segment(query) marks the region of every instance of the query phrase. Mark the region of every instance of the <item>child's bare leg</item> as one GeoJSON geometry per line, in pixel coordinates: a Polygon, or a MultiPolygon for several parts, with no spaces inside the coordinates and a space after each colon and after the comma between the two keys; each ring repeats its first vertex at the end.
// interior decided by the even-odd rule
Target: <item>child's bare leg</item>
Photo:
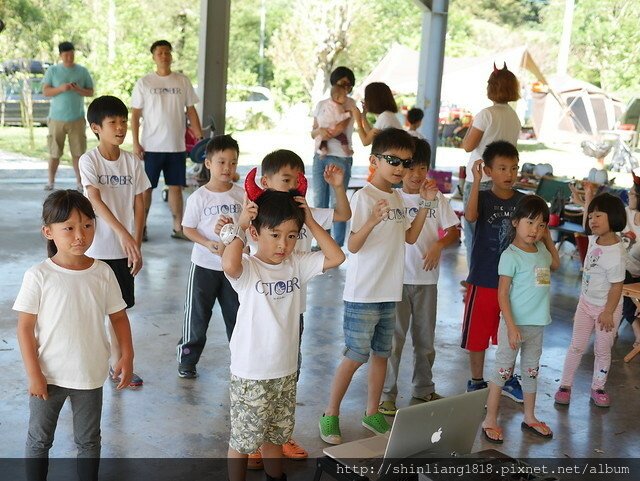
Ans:
{"type": "Polygon", "coordinates": [[[283,475],[282,458],[282,446],[269,443],[264,443],[261,448],[261,452],[263,459],[265,473],[271,477],[279,480],[283,475]]]}
{"type": "Polygon", "coordinates": [[[331,391],[328,405],[325,411],[325,415],[332,416],[338,416],[339,414],[341,402],[349,386],[353,376],[362,363],[358,362],[344,356],[343,359],[337,369],[331,386],[331,391]]]}
{"type": "Polygon", "coordinates": [[[481,351],[469,351],[470,368],[472,379],[483,379],[483,375],[485,355],[485,350],[481,351]]]}
{"type": "Polygon", "coordinates": [[[366,416],[367,415],[377,414],[385,378],[387,366],[387,359],[376,355],[372,355],[368,375],[368,395],[366,416]]]}
{"type": "Polygon", "coordinates": [[[635,338],[634,344],[639,344],[640,342],[640,318],[636,317],[632,323],[631,324],[631,325],[635,338]]]}
{"type": "Polygon", "coordinates": [[[246,477],[247,463],[247,459],[248,455],[240,453],[233,448],[229,447],[228,452],[228,472],[230,481],[245,481],[246,477]]]}
{"type": "Polygon", "coordinates": [[[498,425],[497,419],[499,414],[500,401],[502,388],[493,382],[488,383],[489,388],[489,392],[487,400],[487,405],[485,418],[482,424],[483,427],[497,427],[498,425]]]}
{"type": "Polygon", "coordinates": [[[493,439],[497,440],[501,439],[500,430],[498,422],[499,408],[502,388],[493,382],[489,382],[488,386],[489,392],[487,400],[487,406],[485,418],[482,424],[482,428],[493,428],[493,430],[489,429],[485,431],[486,435],[493,439]]]}

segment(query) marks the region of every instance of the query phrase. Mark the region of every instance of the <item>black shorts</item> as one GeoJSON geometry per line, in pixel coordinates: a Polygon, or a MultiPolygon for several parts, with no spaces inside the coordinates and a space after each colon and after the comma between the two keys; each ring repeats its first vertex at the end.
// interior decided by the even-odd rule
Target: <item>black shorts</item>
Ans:
{"type": "Polygon", "coordinates": [[[128,266],[128,258],[122,259],[102,259],[102,261],[108,264],[113,271],[115,275],[121,290],[122,296],[128,308],[134,307],[135,302],[134,289],[134,276],[132,275],[128,266]]]}
{"type": "Polygon", "coordinates": [[[186,186],[186,152],[145,152],[144,157],[145,171],[154,190],[157,187],[161,171],[163,173],[165,184],[169,186],[186,186]]]}

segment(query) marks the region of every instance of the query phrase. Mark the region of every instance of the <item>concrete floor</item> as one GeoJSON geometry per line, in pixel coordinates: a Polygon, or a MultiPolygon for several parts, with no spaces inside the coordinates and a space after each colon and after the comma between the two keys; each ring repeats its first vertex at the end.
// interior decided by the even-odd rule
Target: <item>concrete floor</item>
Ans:
{"type": "MultiPolygon", "coordinates": [[[[182,314],[191,243],[170,239],[169,207],[156,195],[149,220],[149,242],[143,246],[144,267],[136,280],[136,306],[129,312],[135,342],[136,370],[144,379],[144,387],[117,392],[109,381],[105,386],[103,417],[103,458],[204,458],[225,456],[229,429],[228,367],[229,355],[222,320],[217,306],[210,328],[208,343],[198,368],[201,377],[195,380],[179,379],[176,372],[175,347],[181,332],[182,314]]],[[[521,432],[522,407],[503,397],[501,419],[506,441],[499,450],[514,457],[589,458],[633,458],[640,453],[638,439],[640,358],[626,365],[621,358],[630,350],[633,338],[630,327],[624,324],[613,350],[613,362],[607,387],[612,397],[612,407],[606,410],[589,405],[589,386],[593,357],[587,353],[577,374],[571,407],[556,407],[553,401],[571,332],[571,321],[579,293],[580,277],[578,261],[564,254],[560,271],[553,276],[552,325],[546,329],[536,414],[554,430],[554,440],[546,441],[521,432]]],[[[0,239],[4,274],[0,279],[0,380],[3,392],[0,407],[0,458],[22,457],[28,418],[28,404],[25,375],[15,334],[16,314],[10,310],[25,270],[45,257],[45,246],[40,234],[39,216],[43,198],[42,183],[26,177],[17,181],[0,172],[0,222],[4,230],[0,239]]],[[[340,358],[343,343],[341,298],[345,272],[345,265],[310,282],[303,347],[303,368],[298,390],[295,437],[314,456],[320,456],[325,445],[318,436],[317,420],[327,401],[329,384],[340,358]]],[[[467,275],[463,246],[445,250],[440,276],[435,379],[438,392],[446,396],[463,392],[468,378],[467,355],[459,346],[463,301],[458,282],[467,275]]],[[[359,425],[366,398],[366,370],[357,373],[343,404],[341,419],[344,440],[350,441],[371,434],[359,425]]],[[[61,414],[51,457],[75,457],[69,405],[61,414]]],[[[410,403],[410,345],[408,341],[401,373],[399,407],[410,403]]],[[[474,450],[494,448],[478,436],[474,450]]],[[[487,355],[489,367],[495,352],[492,348],[487,355]]],[[[297,463],[311,469],[313,461],[297,463]]]]}

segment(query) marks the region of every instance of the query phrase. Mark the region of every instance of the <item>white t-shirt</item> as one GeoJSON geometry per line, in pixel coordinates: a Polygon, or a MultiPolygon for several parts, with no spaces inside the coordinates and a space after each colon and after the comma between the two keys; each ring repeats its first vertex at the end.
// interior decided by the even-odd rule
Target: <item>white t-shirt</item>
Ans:
{"type": "MultiPolygon", "coordinates": [[[[507,104],[495,104],[492,106],[481,110],[473,119],[472,127],[482,131],[483,135],[478,145],[470,154],[466,172],[466,182],[473,182],[473,165],[477,160],[481,158],[486,147],[489,143],[500,140],[509,142],[516,146],[521,128],[521,123],[519,118],[515,111],[507,104]]],[[[490,177],[483,173],[482,182],[491,181],[490,177]]]]}
{"type": "Polygon", "coordinates": [[[242,262],[243,272],[237,280],[227,276],[233,288],[237,291],[240,303],[235,326],[230,343],[231,359],[230,369],[232,374],[242,378],[255,380],[280,378],[296,372],[298,360],[299,322],[301,286],[313,277],[323,273],[324,255],[320,252],[301,254],[295,252],[279,265],[266,264],[253,256],[243,256],[242,262]]]}
{"type": "Polygon", "coordinates": [[[351,200],[352,217],[351,222],[351,232],[358,232],[369,218],[377,201],[383,199],[388,201],[390,209],[385,219],[375,226],[358,252],[349,256],[343,296],[344,301],[364,303],[387,302],[396,302],[401,301],[404,271],[405,232],[411,225],[411,220],[405,213],[405,206],[401,195],[397,190],[387,193],[377,188],[370,183],[366,183],[364,187],[355,193],[351,200]]]}
{"type": "MultiPolygon", "coordinates": [[[[334,209],[326,208],[310,208],[314,219],[323,229],[327,230],[331,228],[333,223],[334,209]]],[[[298,236],[298,241],[296,242],[295,251],[299,253],[306,253],[311,252],[311,246],[313,238],[305,223],[302,228],[298,236]]],[[[307,284],[303,282],[301,290],[301,302],[300,300],[301,313],[305,313],[306,309],[307,284]]]]}
{"type": "MultiPolygon", "coordinates": [[[[131,153],[120,149],[120,157],[115,161],[104,159],[97,147],[82,155],[79,160],[79,167],[82,184],[87,197],[86,186],[92,186],[98,189],[102,200],[120,223],[133,235],[135,226],[134,221],[134,201],[136,195],[141,194],[151,186],[144,169],[144,164],[131,153]]],[[[118,236],[107,222],[97,216],[95,234],[93,242],[86,253],[87,256],[99,259],[121,259],[126,257],[118,236]]]]}
{"type": "MultiPolygon", "coordinates": [[[[404,284],[417,285],[428,285],[437,284],[439,273],[439,266],[426,272],[423,267],[424,261],[423,257],[432,245],[439,240],[438,228],[446,229],[453,226],[459,225],[460,221],[444,195],[438,191],[437,197],[438,207],[434,209],[429,209],[425,223],[415,244],[405,246],[405,259],[404,284]]],[[[405,213],[413,223],[419,209],[420,194],[408,194],[397,188],[405,202],[405,213]]]]}
{"type": "MultiPolygon", "coordinates": [[[[187,198],[186,206],[182,222],[182,227],[194,228],[207,239],[219,241],[219,236],[213,231],[221,215],[231,217],[236,224],[241,214],[244,197],[244,190],[234,183],[229,191],[223,192],[212,192],[203,185],[187,198]]],[[[221,256],[213,253],[199,243],[194,243],[191,257],[191,261],[200,267],[218,271],[222,271],[221,256]]]]}
{"type": "Polygon", "coordinates": [[[122,298],[121,291],[112,269],[102,261],[95,260],[91,267],[80,271],[65,269],[48,259],[30,268],[25,274],[20,291],[13,306],[13,310],[37,315],[35,334],[38,350],[38,362],[48,384],[74,389],[95,389],[102,386],[108,375],[110,351],[104,316],[126,309],[126,304],[122,298]]]}
{"type": "MultiPolygon", "coordinates": [[[[336,103],[330,98],[318,102],[314,110],[313,116],[320,126],[320,118],[324,116],[325,111],[329,111],[333,109],[332,104],[336,103]]],[[[340,141],[334,138],[332,138],[327,141],[327,156],[347,157],[340,141]]],[[[353,118],[351,118],[343,132],[348,140],[350,147],[352,144],[353,125],[354,123],[353,118]]],[[[355,102],[351,97],[347,97],[346,101],[341,107],[345,112],[349,112],[355,104],[355,102]]]]}
{"type": "Polygon", "coordinates": [[[625,278],[625,270],[626,252],[623,243],[619,242],[613,245],[607,246],[603,246],[596,243],[598,236],[590,235],[589,240],[587,254],[584,263],[584,270],[582,280],[582,285],[581,296],[591,304],[599,306],[604,306],[612,283],[622,282],[625,278]]]}
{"type": "Polygon", "coordinates": [[[640,225],[635,225],[635,215],[637,211],[629,209],[628,205],[625,209],[627,217],[627,223],[624,230],[622,232],[622,240],[625,246],[627,252],[626,269],[635,277],[640,276],[640,225]]]}
{"type": "Polygon", "coordinates": [[[133,90],[131,104],[133,108],[142,109],[142,134],[140,142],[145,151],[154,152],[185,152],[186,107],[194,106],[199,100],[189,79],[181,73],[173,72],[166,76],[161,76],[154,72],[139,79],[133,90]]]}
{"type": "Polygon", "coordinates": [[[392,128],[402,129],[402,126],[397,116],[397,114],[390,111],[384,111],[378,115],[375,123],[373,126],[374,129],[382,130],[384,129],[394,127],[392,128]]]}
{"type": "MultiPolygon", "coordinates": [[[[314,219],[322,228],[326,230],[330,229],[333,223],[334,209],[326,208],[317,208],[311,207],[311,212],[314,219]]],[[[313,237],[305,223],[302,228],[298,236],[294,251],[301,254],[311,252],[311,248],[313,237]]],[[[300,313],[303,314],[306,310],[306,304],[307,286],[304,282],[301,288],[301,301],[300,303],[301,309],[300,313]]],[[[253,241],[251,237],[247,235],[247,242],[252,253],[257,252],[257,243],[253,241]]]]}
{"type": "Polygon", "coordinates": [[[426,140],[426,138],[423,134],[416,130],[410,130],[412,129],[406,131],[408,132],[408,133],[414,137],[415,137],[422,140],[426,140]]]}

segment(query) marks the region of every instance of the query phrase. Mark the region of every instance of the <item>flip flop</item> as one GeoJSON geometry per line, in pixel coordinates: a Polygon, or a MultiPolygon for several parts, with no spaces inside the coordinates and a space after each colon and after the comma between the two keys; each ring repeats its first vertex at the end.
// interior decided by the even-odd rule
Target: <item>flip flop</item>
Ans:
{"type": "Polygon", "coordinates": [[[482,427],[484,438],[489,442],[495,444],[503,444],[503,438],[502,440],[503,432],[502,428],[498,427],[482,427]],[[495,433],[499,438],[498,439],[492,438],[488,435],[488,431],[489,432],[495,433]]]}
{"type": "Polygon", "coordinates": [[[553,433],[547,425],[543,422],[539,422],[528,424],[523,421],[521,424],[521,429],[524,431],[528,431],[540,437],[547,438],[553,438],[553,433]],[[546,434],[535,428],[541,428],[546,429],[550,431],[546,434]]]}

